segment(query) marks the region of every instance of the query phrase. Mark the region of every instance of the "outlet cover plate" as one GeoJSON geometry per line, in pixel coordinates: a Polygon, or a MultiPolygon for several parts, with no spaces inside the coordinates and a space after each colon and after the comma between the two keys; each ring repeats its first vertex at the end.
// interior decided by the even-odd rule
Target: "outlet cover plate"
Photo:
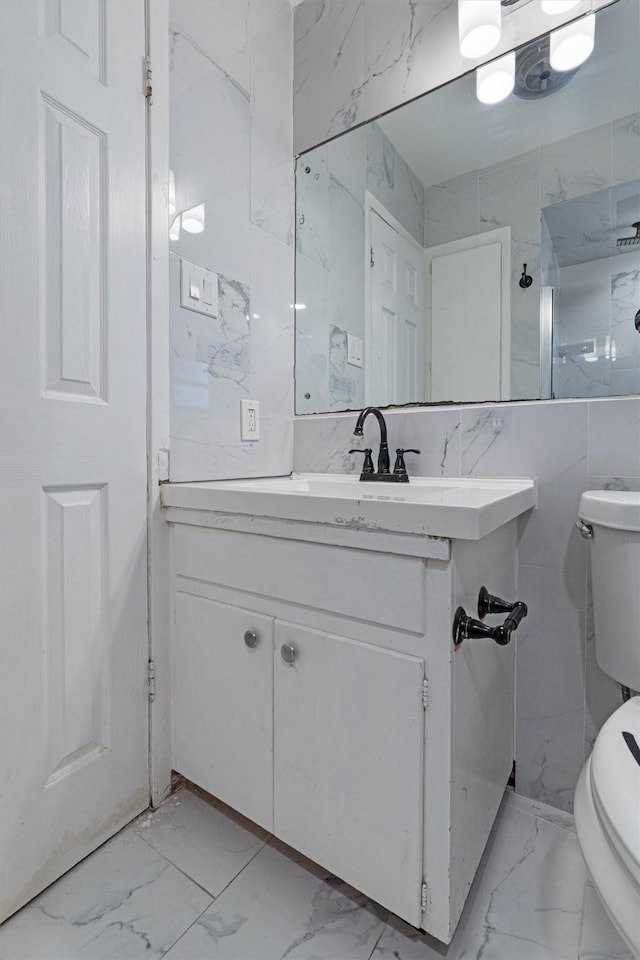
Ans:
{"type": "Polygon", "coordinates": [[[254,400],[247,400],[243,399],[240,401],[241,407],[241,441],[254,441],[259,440],[260,436],[259,402],[254,400]]]}

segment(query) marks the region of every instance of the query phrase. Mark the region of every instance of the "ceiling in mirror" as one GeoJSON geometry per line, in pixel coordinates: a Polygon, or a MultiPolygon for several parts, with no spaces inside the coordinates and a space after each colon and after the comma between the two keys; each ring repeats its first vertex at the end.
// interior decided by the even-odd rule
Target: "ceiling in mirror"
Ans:
{"type": "Polygon", "coordinates": [[[516,55],[516,88],[526,91],[492,106],[478,103],[474,72],[302,155],[297,164],[296,307],[296,410],[298,414],[355,409],[367,404],[492,401],[560,396],[593,396],[640,392],[640,337],[632,322],[640,306],[640,244],[618,246],[617,238],[634,235],[633,223],[639,220],[640,142],[640,4],[635,0],[620,0],[596,14],[595,52],[570,78],[544,75],[548,54],[548,37],[527,46],[516,55]],[[580,292],[586,283],[591,293],[587,304],[580,292]]]}

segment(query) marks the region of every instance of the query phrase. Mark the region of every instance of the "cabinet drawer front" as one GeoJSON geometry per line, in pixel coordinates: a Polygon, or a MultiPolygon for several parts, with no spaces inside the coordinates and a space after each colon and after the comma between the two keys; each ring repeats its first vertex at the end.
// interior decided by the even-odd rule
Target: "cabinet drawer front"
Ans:
{"type": "Polygon", "coordinates": [[[362,643],[276,621],[274,661],[274,831],[276,835],[414,925],[419,925],[423,840],[423,766],[424,712],[422,698],[423,660],[362,643]]]}
{"type": "Polygon", "coordinates": [[[173,657],[173,765],[177,771],[263,827],[272,830],[272,773],[273,751],[272,726],[272,673],[273,619],[178,591],[176,599],[176,618],[173,657]]]}
{"type": "Polygon", "coordinates": [[[175,538],[176,574],[230,587],[239,587],[248,592],[414,632],[422,632],[424,628],[424,561],[417,559],[260,536],[176,525],[175,538]]]}

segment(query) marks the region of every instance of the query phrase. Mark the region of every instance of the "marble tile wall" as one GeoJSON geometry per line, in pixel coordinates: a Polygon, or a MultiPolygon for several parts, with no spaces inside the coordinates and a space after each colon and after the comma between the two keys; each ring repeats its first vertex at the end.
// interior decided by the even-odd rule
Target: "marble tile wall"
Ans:
{"type": "MultiPolygon", "coordinates": [[[[389,16],[389,0],[305,0],[294,12],[294,152],[299,153],[461,75],[483,61],[464,60],[457,49],[457,0],[393,0],[393,16],[389,16]]],[[[549,30],[549,19],[542,14],[538,3],[529,3],[504,15],[501,43],[486,59],[491,59],[549,30]]],[[[609,0],[583,0],[569,12],[553,18],[553,25],[559,25],[581,14],[608,4],[609,0]]]]}
{"type": "Polygon", "coordinates": [[[421,183],[376,123],[352,132],[348,138],[338,138],[302,157],[297,163],[296,256],[296,303],[301,305],[296,312],[296,410],[302,414],[362,405],[364,389],[363,368],[347,363],[347,334],[364,338],[365,316],[365,194],[367,189],[422,246],[424,242],[424,190],[421,183]]]}
{"type": "Polygon", "coordinates": [[[292,59],[291,10],[287,0],[170,0],[170,162],[176,178],[176,204],[179,212],[202,202],[205,206],[205,231],[199,234],[181,233],[179,240],[171,243],[170,272],[171,320],[171,479],[175,481],[217,479],[287,473],[291,467],[293,395],[293,262],[292,59]],[[179,307],[180,257],[218,273],[219,316],[215,319],[179,307]],[[240,441],[240,398],[259,400],[261,439],[255,442],[240,441]]]}
{"type": "MultiPolygon", "coordinates": [[[[598,669],[595,659],[588,576],[587,545],[574,527],[581,493],[588,488],[640,489],[640,398],[450,407],[387,411],[391,446],[418,446],[422,455],[411,458],[410,472],[433,476],[525,475],[538,478],[539,506],[521,522],[518,592],[531,611],[519,630],[517,659],[516,780],[518,792],[571,811],[573,792],[585,755],[602,723],[621,702],[619,688],[598,669]]],[[[294,470],[356,472],[360,465],[348,453],[355,421],[354,414],[296,418],[294,442],[294,470]]],[[[375,424],[364,440],[376,448],[375,424]]]]}
{"type": "MultiPolygon", "coordinates": [[[[541,262],[540,228],[541,210],[589,194],[620,183],[619,176],[622,170],[635,182],[640,175],[640,112],[544,146],[490,167],[468,173],[425,189],[425,246],[433,246],[511,224],[511,268],[512,400],[539,397],[539,309],[541,262]],[[524,263],[534,279],[530,288],[521,289],[519,281],[524,263]]],[[[562,369],[554,368],[561,378],[553,396],[560,397],[624,394],[638,392],[638,351],[635,341],[627,337],[623,352],[626,359],[613,368],[616,382],[613,386],[609,370],[604,383],[602,365],[578,362],[562,369]]],[[[621,338],[626,314],[619,297],[629,298],[634,291],[635,282],[629,268],[623,270],[612,262],[601,286],[596,284],[594,271],[590,275],[589,289],[606,294],[606,326],[611,327],[610,315],[614,299],[617,305],[617,325],[621,338]],[[610,293],[615,276],[619,273],[621,278],[616,281],[617,297],[610,293]]],[[[563,270],[555,285],[565,305],[579,286],[578,276],[574,283],[563,270]]],[[[603,316],[591,297],[589,310],[603,316]]],[[[591,335],[602,334],[603,318],[591,335]]],[[[591,218],[594,225],[602,222],[594,210],[591,218]]],[[[603,269],[597,261],[591,266],[599,275],[603,269]]]]}
{"type": "Polygon", "coordinates": [[[626,254],[560,268],[554,292],[554,345],[553,380],[555,397],[640,394],[640,337],[634,326],[634,317],[640,306],[640,255],[631,248],[626,254]],[[575,352],[585,341],[594,348],[589,356],[575,352]]]}

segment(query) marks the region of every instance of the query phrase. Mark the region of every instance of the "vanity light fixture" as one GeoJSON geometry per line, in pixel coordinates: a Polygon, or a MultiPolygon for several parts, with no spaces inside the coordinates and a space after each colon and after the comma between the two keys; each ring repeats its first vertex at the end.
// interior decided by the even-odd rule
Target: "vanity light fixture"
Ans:
{"type": "Polygon", "coordinates": [[[575,69],[587,60],[594,48],[595,36],[595,14],[592,13],[582,18],[552,32],[550,36],[550,63],[553,69],[560,71],[567,71],[575,69]]]}
{"type": "Polygon", "coordinates": [[[578,4],[581,0],[541,0],[541,6],[542,12],[548,15],[555,16],[563,14],[571,9],[578,4]]]}
{"type": "Polygon", "coordinates": [[[498,43],[501,36],[501,0],[458,0],[458,14],[459,46],[462,56],[468,59],[474,59],[487,55],[498,43]]]}
{"type": "Polygon", "coordinates": [[[512,51],[490,63],[477,68],[476,73],[476,94],[479,101],[486,104],[495,104],[507,98],[514,89],[515,81],[515,51],[512,51]]]}
{"type": "Polygon", "coordinates": [[[169,229],[169,239],[172,241],[176,241],[180,239],[181,221],[181,214],[176,215],[171,222],[169,229]]]}
{"type": "Polygon", "coordinates": [[[203,232],[205,228],[205,205],[201,203],[183,212],[181,216],[181,224],[183,229],[187,232],[195,234],[203,232]]]}

